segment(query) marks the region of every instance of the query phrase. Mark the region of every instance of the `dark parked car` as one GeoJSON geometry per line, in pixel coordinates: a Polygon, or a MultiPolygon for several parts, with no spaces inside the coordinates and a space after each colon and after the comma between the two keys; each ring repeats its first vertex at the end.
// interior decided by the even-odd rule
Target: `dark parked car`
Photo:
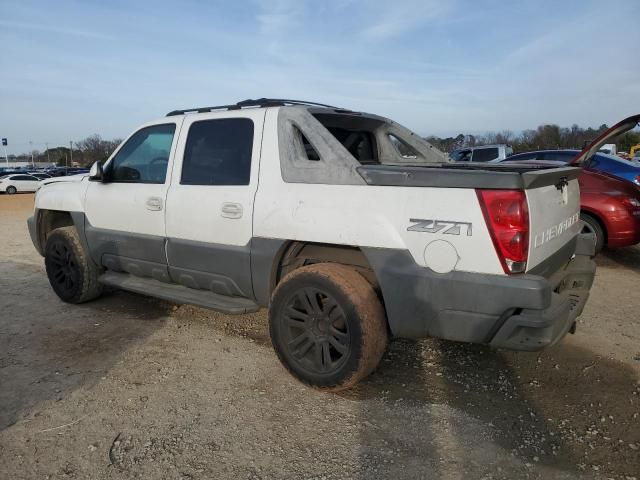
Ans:
{"type": "MultiPolygon", "coordinates": [[[[627,160],[621,158],[617,156],[603,153],[597,153],[582,167],[589,170],[603,172],[622,179],[628,180],[640,186],[640,162],[627,160]]],[[[571,150],[546,150],[532,151],[513,155],[507,158],[508,161],[536,160],[544,160],[559,161],[564,163],[568,163],[578,156],[580,150],[571,150]]]]}
{"type": "Polygon", "coordinates": [[[55,168],[50,168],[45,171],[45,173],[52,177],[57,177],[61,176],[74,175],[84,173],[89,173],[89,170],[85,168],[75,167],[53,167],[55,168]]]}
{"type": "Polygon", "coordinates": [[[29,172],[28,174],[43,180],[50,178],[52,176],[42,172],[29,172]]]}

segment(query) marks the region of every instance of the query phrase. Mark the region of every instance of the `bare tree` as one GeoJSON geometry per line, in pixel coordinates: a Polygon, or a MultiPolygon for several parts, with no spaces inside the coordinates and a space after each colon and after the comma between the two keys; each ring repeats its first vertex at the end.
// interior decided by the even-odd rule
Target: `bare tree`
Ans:
{"type": "MultiPolygon", "coordinates": [[[[118,139],[110,140],[105,140],[98,134],[94,134],[76,143],[79,153],[80,162],[87,166],[97,161],[102,161],[106,160],[119,144],[122,140],[118,139]]],[[[74,148],[74,156],[76,154],[74,148]]]]}

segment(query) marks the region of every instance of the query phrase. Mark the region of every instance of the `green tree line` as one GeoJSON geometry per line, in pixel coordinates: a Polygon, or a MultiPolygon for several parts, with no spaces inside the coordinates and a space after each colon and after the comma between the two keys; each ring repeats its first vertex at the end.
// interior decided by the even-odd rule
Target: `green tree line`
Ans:
{"type": "MultiPolygon", "coordinates": [[[[455,137],[448,137],[444,138],[433,136],[427,137],[427,140],[442,151],[450,152],[456,149],[491,144],[511,144],[515,153],[533,150],[548,149],[565,149],[570,148],[581,149],[610,127],[604,124],[597,128],[583,128],[575,124],[568,128],[552,124],[539,125],[536,129],[523,130],[519,135],[507,129],[500,132],[490,132],[484,135],[478,135],[460,134],[455,137]]],[[[631,131],[618,137],[615,142],[619,151],[629,152],[631,146],[640,144],[640,131],[631,131]]]]}

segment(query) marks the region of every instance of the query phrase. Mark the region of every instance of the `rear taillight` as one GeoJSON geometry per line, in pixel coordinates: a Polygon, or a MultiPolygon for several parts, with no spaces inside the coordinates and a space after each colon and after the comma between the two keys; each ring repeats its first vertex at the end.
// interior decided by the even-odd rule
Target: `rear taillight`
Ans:
{"type": "Polygon", "coordinates": [[[523,190],[477,190],[478,197],[484,216],[488,228],[497,253],[505,273],[520,273],[525,271],[528,257],[529,237],[529,216],[526,196],[523,190]]]}

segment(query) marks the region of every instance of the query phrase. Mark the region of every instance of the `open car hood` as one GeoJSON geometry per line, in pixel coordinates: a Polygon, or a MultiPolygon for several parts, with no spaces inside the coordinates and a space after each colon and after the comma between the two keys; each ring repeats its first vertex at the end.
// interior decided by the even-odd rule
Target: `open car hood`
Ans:
{"type": "Polygon", "coordinates": [[[570,165],[580,166],[589,160],[592,156],[596,154],[601,147],[620,135],[636,127],[640,121],[640,114],[636,114],[621,121],[604,132],[580,152],[580,153],[575,159],[570,162],[570,165]]]}

